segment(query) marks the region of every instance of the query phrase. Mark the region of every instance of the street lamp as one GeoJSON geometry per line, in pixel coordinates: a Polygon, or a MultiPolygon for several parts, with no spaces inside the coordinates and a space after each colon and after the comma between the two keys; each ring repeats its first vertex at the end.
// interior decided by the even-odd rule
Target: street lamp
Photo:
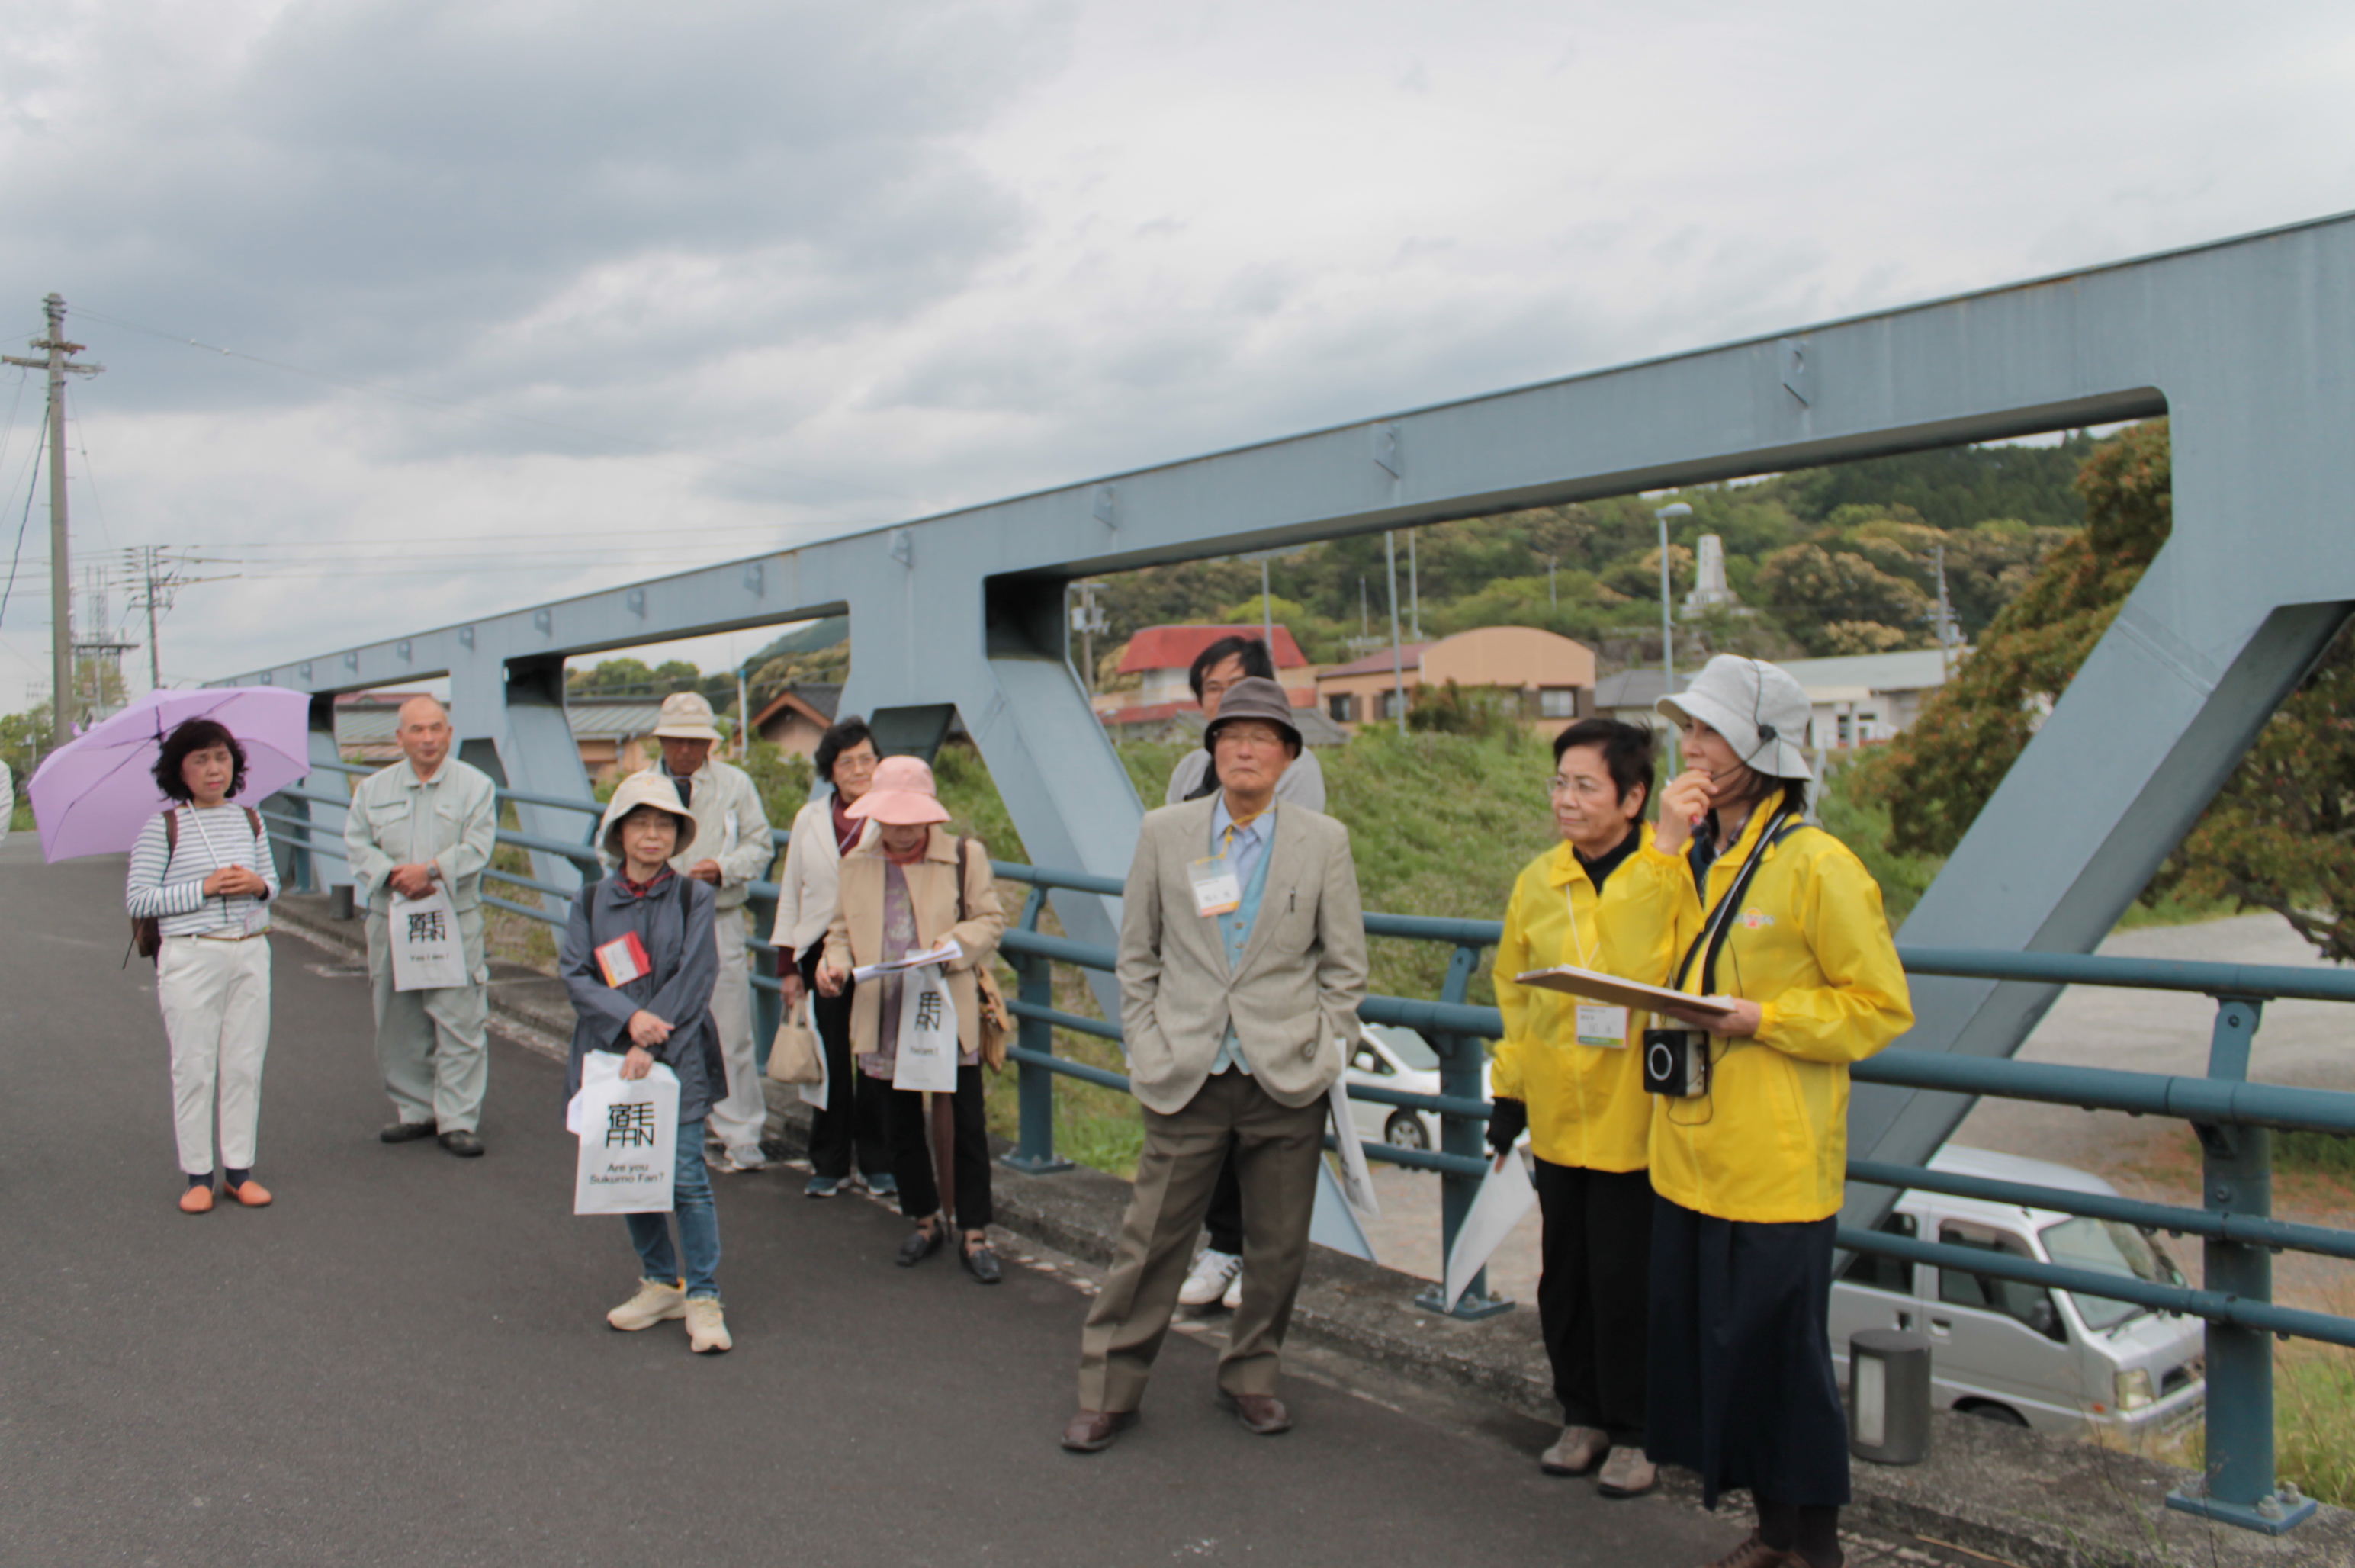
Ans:
{"type": "MultiPolygon", "coordinates": [[[[1690,517],[1693,508],[1678,501],[1655,509],[1659,533],[1660,602],[1663,637],[1664,696],[1674,695],[1674,674],[1671,611],[1671,580],[1668,533],[1668,519],[1690,517]]],[[[1672,773],[1678,748],[1673,731],[1670,744],[1672,773]]]]}

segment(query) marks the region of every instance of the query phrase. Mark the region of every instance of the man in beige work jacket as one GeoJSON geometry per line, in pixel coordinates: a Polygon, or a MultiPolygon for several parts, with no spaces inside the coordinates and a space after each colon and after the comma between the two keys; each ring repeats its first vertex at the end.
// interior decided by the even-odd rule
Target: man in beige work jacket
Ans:
{"type": "Polygon", "coordinates": [[[696,692],[681,692],[664,699],[654,733],[664,754],[656,772],[668,778],[698,826],[688,851],[672,863],[677,873],[711,884],[717,895],[714,932],[720,968],[710,1005],[727,1069],[726,1093],[716,1096],[707,1122],[708,1135],[724,1151],[717,1166],[724,1171],[758,1171],[767,1163],[760,1147],[767,1106],[753,1040],[746,905],[751,882],[765,875],[774,857],[771,829],[758,790],[745,772],[710,754],[721,738],[709,700],[696,692]]]}
{"type": "Polygon", "coordinates": [[[379,1065],[398,1117],[378,1135],[388,1144],[433,1136],[452,1155],[473,1158],[485,1153],[477,1130],[487,1075],[487,979],[479,880],[494,852],[496,818],[495,786],[488,775],[450,755],[453,733],[445,709],[432,697],[419,696],[401,705],[396,735],[405,759],[366,779],[354,793],[344,828],[350,870],[368,905],[367,933],[379,1065]],[[392,897],[423,898],[438,888],[447,892],[454,913],[467,984],[407,991],[395,990],[390,920],[392,897]]]}

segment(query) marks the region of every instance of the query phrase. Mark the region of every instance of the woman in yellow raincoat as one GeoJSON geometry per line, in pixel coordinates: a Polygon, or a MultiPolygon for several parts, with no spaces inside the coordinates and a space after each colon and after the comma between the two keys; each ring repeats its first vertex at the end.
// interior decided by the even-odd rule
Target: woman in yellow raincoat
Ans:
{"type": "Polygon", "coordinates": [[[1834,1230],[1844,1190],[1849,1064],[1884,1048],[1913,1024],[1909,995],[1874,880],[1850,849],[1803,818],[1811,771],[1801,744],[1812,705],[1790,674],[1762,661],[1720,655],[1684,692],[1660,699],[1658,709],[1683,727],[1688,769],[1664,791],[1655,847],[1689,859],[1693,876],[1681,891],[1700,926],[1669,984],[1680,990],[1731,1001],[1730,1010],[1668,1009],[1672,1018],[1706,1037],[1692,1072],[1654,1101],[1649,1168],[1656,1194],[1647,1400],[1651,1456],[1694,1468],[1710,1507],[1722,1489],[1749,1488],[1759,1526],[1718,1568],[1840,1568],[1837,1511],[1849,1500],[1846,1427],[1827,1336],[1834,1230]]]}
{"type": "Polygon", "coordinates": [[[1493,974],[1507,1031],[1492,1060],[1489,1143],[1500,1157],[1529,1129],[1542,1221],[1539,1317],[1566,1425],[1540,1460],[1549,1474],[1583,1475],[1600,1465],[1599,1489],[1614,1498],[1642,1495],[1656,1485],[1656,1470],[1645,1453],[1646,1281],[1655,1201],[1646,1168],[1652,1108],[1643,1088],[1639,1043],[1649,1016],[1515,982],[1513,976],[1565,964],[1661,985],[1682,948],[1677,920],[1694,915],[1685,861],[1646,843],[1642,818],[1656,780],[1652,731],[1618,720],[1591,718],[1570,726],[1557,738],[1550,801],[1561,842],[1526,866],[1511,892],[1493,974]]]}

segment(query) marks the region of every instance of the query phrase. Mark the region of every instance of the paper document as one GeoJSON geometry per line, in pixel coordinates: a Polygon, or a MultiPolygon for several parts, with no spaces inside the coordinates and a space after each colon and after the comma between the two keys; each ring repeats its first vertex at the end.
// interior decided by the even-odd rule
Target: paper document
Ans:
{"type": "Polygon", "coordinates": [[[1478,1273],[1538,1200],[1524,1158],[1516,1149],[1494,1160],[1458,1232],[1455,1243],[1446,1261],[1444,1285],[1446,1307],[1451,1311],[1478,1273]]]}
{"type": "Polygon", "coordinates": [[[1379,1218],[1380,1208],[1364,1153],[1361,1136],[1355,1125],[1345,1077],[1337,1077],[1328,1091],[1328,1105],[1340,1157],[1339,1179],[1344,1196],[1351,1206],[1369,1218],[1379,1218]]]}
{"type": "Polygon", "coordinates": [[[1656,1012],[1665,1003],[1709,1013],[1730,1016],[1736,1005],[1732,998],[1697,997],[1662,987],[1651,986],[1571,965],[1523,973],[1515,976],[1516,983],[1561,992],[1585,999],[1656,1012]]]}
{"type": "Polygon", "coordinates": [[[911,954],[897,960],[890,960],[855,968],[852,976],[855,983],[865,984],[880,977],[930,965],[942,965],[963,957],[961,945],[953,938],[948,938],[938,947],[927,952],[911,954]]]}

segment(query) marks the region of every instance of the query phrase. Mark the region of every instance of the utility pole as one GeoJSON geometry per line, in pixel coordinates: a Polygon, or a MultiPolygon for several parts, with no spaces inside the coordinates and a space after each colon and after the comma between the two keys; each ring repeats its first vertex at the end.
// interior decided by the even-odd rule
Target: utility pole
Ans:
{"type": "Polygon", "coordinates": [[[1944,560],[1944,547],[1941,543],[1935,547],[1935,565],[1938,592],[1936,633],[1942,656],[1942,678],[1951,679],[1953,635],[1950,605],[1944,560]]]}
{"type": "Polygon", "coordinates": [[[54,291],[43,300],[48,327],[46,337],[32,340],[29,347],[45,351],[46,358],[37,360],[0,355],[0,363],[47,370],[48,381],[52,605],[52,749],[65,745],[72,737],[69,706],[73,693],[72,624],[64,414],[65,377],[69,374],[92,375],[101,372],[103,366],[67,363],[66,356],[82,351],[83,346],[64,340],[65,301],[54,291]]]}
{"type": "Polygon", "coordinates": [[[1419,568],[1416,533],[1412,528],[1409,533],[1410,544],[1410,591],[1409,597],[1411,631],[1412,639],[1421,642],[1424,638],[1420,622],[1419,568]]]}
{"type": "Polygon", "coordinates": [[[181,556],[166,560],[167,546],[150,545],[128,547],[123,552],[128,564],[144,583],[144,599],[131,603],[130,609],[145,613],[151,661],[151,688],[161,689],[159,633],[159,618],[172,608],[177,589],[194,584],[231,580],[242,576],[238,572],[201,578],[185,577],[173,568],[195,564],[234,564],[233,560],[181,556]]]}
{"type": "Polygon", "coordinates": [[[1385,544],[1389,587],[1391,647],[1393,668],[1393,697],[1399,732],[1402,738],[1408,733],[1407,705],[1403,688],[1400,627],[1400,609],[1396,569],[1394,532],[1385,530],[1385,544]]]}
{"type": "Polygon", "coordinates": [[[1556,558],[1548,557],[1548,573],[1550,607],[1558,609],[1558,593],[1556,586],[1556,558]]]}
{"type": "Polygon", "coordinates": [[[1071,628],[1081,633],[1082,639],[1082,688],[1092,695],[1095,692],[1096,675],[1092,655],[1092,635],[1107,629],[1106,618],[1096,599],[1102,585],[1092,581],[1083,581],[1068,585],[1067,593],[1077,593],[1079,602],[1070,609],[1071,628]]]}
{"type": "MultiPolygon", "coordinates": [[[[1678,501],[1655,509],[1659,533],[1660,595],[1664,667],[1664,697],[1675,694],[1671,609],[1671,580],[1668,529],[1669,518],[1682,519],[1691,517],[1691,507],[1678,501]]],[[[1680,748],[1677,732],[1672,728],[1669,737],[1670,773],[1676,773],[1680,748]]]]}

